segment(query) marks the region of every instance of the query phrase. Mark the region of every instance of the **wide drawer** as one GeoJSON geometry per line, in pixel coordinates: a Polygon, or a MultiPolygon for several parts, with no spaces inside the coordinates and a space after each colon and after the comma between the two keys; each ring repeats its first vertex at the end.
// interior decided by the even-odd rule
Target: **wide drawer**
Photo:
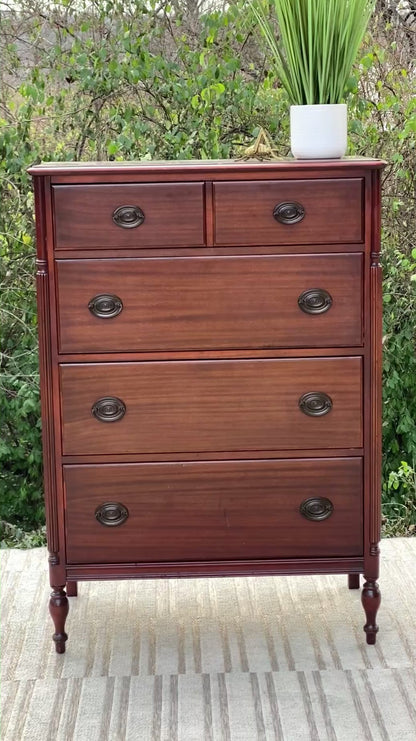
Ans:
{"type": "Polygon", "coordinates": [[[318,459],[113,465],[65,465],[67,556],[69,563],[83,562],[96,563],[246,559],[290,557],[360,556],[363,549],[362,518],[362,464],[360,458],[318,459]]]}
{"type": "Polygon", "coordinates": [[[129,248],[199,246],[204,245],[204,210],[203,199],[204,187],[202,183],[181,183],[177,184],[85,185],[68,186],[64,185],[53,186],[55,229],[55,245],[57,249],[104,248],[129,248]]]}
{"type": "Polygon", "coordinates": [[[184,361],[61,365],[63,453],[76,455],[93,454],[264,450],[280,449],[353,448],[362,446],[362,414],[361,357],[340,358],[218,361],[184,361]]]}
{"type": "Polygon", "coordinates": [[[350,243],[363,241],[363,180],[359,178],[303,180],[223,182],[214,184],[215,214],[215,244],[220,245],[280,245],[326,243],[350,243]]]}
{"type": "Polygon", "coordinates": [[[352,346],[362,344],[362,256],[358,254],[180,258],[162,258],[95,260],[57,260],[60,352],[180,350],[293,347],[352,346]]]}

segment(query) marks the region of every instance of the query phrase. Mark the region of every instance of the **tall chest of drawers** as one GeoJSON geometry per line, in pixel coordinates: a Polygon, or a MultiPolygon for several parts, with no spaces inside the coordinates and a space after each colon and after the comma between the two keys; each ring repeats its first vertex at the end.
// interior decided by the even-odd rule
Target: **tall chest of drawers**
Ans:
{"type": "Polygon", "coordinates": [[[367,643],[375,643],[377,628],[380,515],[381,396],[381,272],[379,263],[380,161],[360,159],[334,161],[103,163],[49,163],[29,169],[34,178],[38,253],[37,267],[45,493],[51,587],[50,611],[54,622],[56,651],[65,652],[68,595],[76,595],[78,581],[151,577],[348,573],[350,589],[359,586],[359,574],[365,575],[362,595],[367,643]]]}

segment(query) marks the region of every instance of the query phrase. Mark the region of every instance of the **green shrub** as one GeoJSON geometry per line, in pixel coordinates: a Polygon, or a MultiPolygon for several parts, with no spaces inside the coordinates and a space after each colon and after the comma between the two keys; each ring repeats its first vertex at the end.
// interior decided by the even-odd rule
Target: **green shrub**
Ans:
{"type": "Polygon", "coordinates": [[[406,462],[402,461],[397,471],[391,471],[385,483],[385,499],[383,517],[383,530],[386,535],[398,535],[407,534],[412,535],[416,534],[415,509],[416,473],[414,467],[409,466],[406,462]]]}
{"type": "Polygon", "coordinates": [[[359,154],[371,154],[385,159],[387,164],[382,183],[382,241],[383,291],[384,310],[383,315],[383,510],[387,518],[397,519],[397,508],[403,505],[406,509],[409,522],[416,523],[416,490],[414,478],[407,480],[397,474],[407,466],[411,468],[416,460],[416,253],[414,236],[416,224],[416,95],[415,62],[411,55],[411,48],[403,31],[394,32],[390,26],[386,27],[382,18],[375,16],[373,20],[373,39],[369,40],[366,54],[362,57],[356,72],[356,89],[350,110],[352,152],[359,154]],[[397,475],[396,486],[392,489],[391,476],[397,475]]]}
{"type": "Polygon", "coordinates": [[[41,476],[41,461],[39,391],[37,347],[37,336],[33,234],[33,199],[25,172],[28,161],[21,158],[20,142],[17,133],[13,139],[10,128],[0,128],[0,200],[2,204],[0,234],[0,292],[2,297],[0,311],[1,340],[0,383],[0,415],[1,425],[0,448],[0,518],[28,529],[33,528],[43,520],[43,490],[41,476]]]}
{"type": "MultiPolygon", "coordinates": [[[[0,391],[0,519],[5,542],[21,542],[25,530],[39,528],[43,522],[34,273],[33,199],[26,166],[41,160],[164,158],[209,158],[238,156],[262,125],[268,130],[282,156],[289,152],[287,96],[275,80],[238,3],[224,12],[190,13],[180,3],[157,11],[153,5],[136,0],[130,4],[105,0],[89,3],[53,0],[45,9],[39,0],[20,0],[21,11],[11,9],[2,17],[0,112],[0,269],[2,345],[0,391]]],[[[414,481],[405,466],[413,470],[416,457],[415,256],[414,251],[416,146],[415,66],[408,41],[399,30],[386,29],[383,17],[373,16],[366,44],[355,70],[355,83],[350,102],[350,153],[385,158],[388,162],[383,181],[383,253],[385,302],[384,343],[383,501],[385,514],[400,532],[399,512],[407,511],[405,531],[416,521],[414,481]]]]}

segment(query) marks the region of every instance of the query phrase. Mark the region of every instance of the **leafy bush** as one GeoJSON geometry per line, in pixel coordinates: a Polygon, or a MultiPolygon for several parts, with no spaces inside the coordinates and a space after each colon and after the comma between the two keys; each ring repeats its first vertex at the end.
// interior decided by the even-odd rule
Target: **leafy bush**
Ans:
{"type": "Polygon", "coordinates": [[[416,490],[414,478],[405,480],[401,474],[406,467],[414,468],[416,457],[416,253],[414,236],[416,223],[416,108],[415,59],[411,56],[413,37],[408,37],[408,31],[399,27],[394,30],[381,15],[373,17],[373,38],[368,42],[367,53],[361,58],[357,73],[357,85],[351,113],[351,141],[353,152],[364,155],[369,152],[386,160],[387,166],[383,174],[382,205],[382,261],[384,278],[383,293],[384,309],[383,322],[383,509],[386,517],[394,520],[401,505],[405,506],[409,523],[416,523],[416,490]],[[392,475],[397,485],[392,489],[392,475]]]}
{"type": "MultiPolygon", "coordinates": [[[[33,199],[25,176],[15,176],[9,168],[0,178],[1,221],[0,242],[0,290],[2,297],[0,312],[2,335],[1,342],[0,415],[2,431],[0,439],[0,518],[19,524],[24,528],[31,528],[43,520],[43,502],[41,468],[40,422],[36,310],[34,276],[33,226],[32,221],[33,199]]],[[[11,142],[10,132],[6,129],[5,136],[0,129],[0,153],[3,172],[12,161],[11,147],[18,147],[18,141],[11,142]]],[[[29,162],[24,162],[23,172],[29,162]]]]}
{"type": "MultiPolygon", "coordinates": [[[[184,0],[166,6],[134,0],[128,4],[112,0],[48,2],[21,0],[17,9],[9,8],[2,13],[0,111],[0,268],[2,345],[0,395],[2,434],[0,446],[0,517],[6,542],[19,542],[25,529],[37,528],[43,523],[35,304],[33,199],[26,167],[41,160],[226,158],[240,155],[242,144],[248,144],[262,125],[269,131],[280,154],[288,154],[287,96],[271,73],[259,46],[256,30],[247,26],[243,4],[204,13],[184,0]]],[[[402,503],[407,507],[409,523],[416,522],[416,513],[407,503],[415,501],[414,481],[403,466],[413,469],[416,456],[415,329],[415,257],[414,250],[416,147],[415,63],[411,58],[411,41],[403,30],[387,27],[382,14],[373,16],[365,46],[355,70],[356,86],[350,101],[350,152],[387,159],[383,187],[383,260],[385,273],[384,436],[383,493],[386,517],[395,519],[402,503]]]]}
{"type": "Polygon", "coordinates": [[[385,485],[385,490],[387,495],[384,507],[383,525],[383,529],[386,535],[406,534],[413,535],[416,533],[415,513],[415,498],[414,493],[416,489],[416,471],[410,466],[406,462],[402,461],[398,470],[390,472],[385,485]]]}

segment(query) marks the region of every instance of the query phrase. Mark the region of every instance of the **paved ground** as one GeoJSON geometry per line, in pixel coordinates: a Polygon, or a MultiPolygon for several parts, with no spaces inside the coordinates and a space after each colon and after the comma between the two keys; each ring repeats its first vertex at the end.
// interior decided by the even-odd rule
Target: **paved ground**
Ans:
{"type": "Polygon", "coordinates": [[[380,630],[376,647],[367,647],[362,627],[364,621],[359,591],[348,591],[345,576],[282,577],[80,583],[79,597],[70,599],[67,652],[64,656],[55,655],[51,639],[52,627],[47,610],[48,584],[45,549],[1,551],[3,624],[2,741],[131,741],[387,741],[416,741],[416,539],[395,539],[382,542],[380,630]]]}

